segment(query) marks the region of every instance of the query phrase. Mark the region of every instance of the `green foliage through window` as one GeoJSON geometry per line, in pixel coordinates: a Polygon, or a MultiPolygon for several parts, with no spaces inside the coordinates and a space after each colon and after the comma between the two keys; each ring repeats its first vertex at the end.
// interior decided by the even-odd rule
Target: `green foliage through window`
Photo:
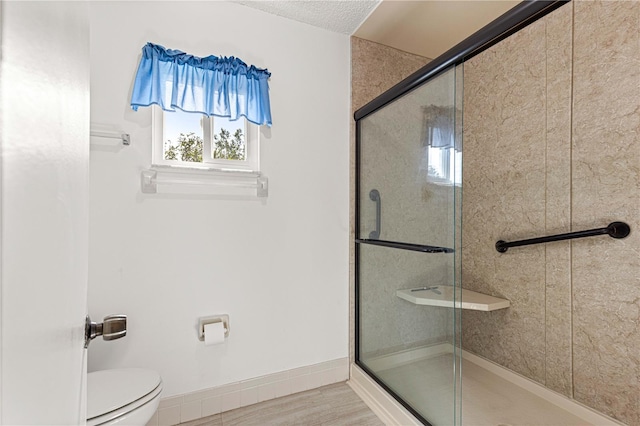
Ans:
{"type": "Polygon", "coordinates": [[[202,138],[196,135],[192,132],[187,134],[181,133],[175,146],[170,140],[165,142],[165,151],[164,155],[166,160],[178,160],[192,162],[202,162],[203,142],[202,138]]]}
{"type": "Polygon", "coordinates": [[[219,134],[214,136],[214,144],[213,157],[216,159],[245,160],[245,152],[246,148],[242,131],[241,129],[237,129],[234,133],[232,139],[230,132],[222,127],[219,134]]]}
{"type": "MultiPolygon", "coordinates": [[[[165,142],[164,156],[165,160],[176,160],[190,162],[202,162],[203,158],[203,139],[192,132],[187,134],[181,133],[175,145],[170,139],[165,142]]],[[[244,161],[246,158],[246,146],[243,133],[241,129],[237,129],[232,136],[229,131],[223,128],[218,135],[214,135],[213,147],[213,158],[218,159],[239,160],[244,161]]]]}

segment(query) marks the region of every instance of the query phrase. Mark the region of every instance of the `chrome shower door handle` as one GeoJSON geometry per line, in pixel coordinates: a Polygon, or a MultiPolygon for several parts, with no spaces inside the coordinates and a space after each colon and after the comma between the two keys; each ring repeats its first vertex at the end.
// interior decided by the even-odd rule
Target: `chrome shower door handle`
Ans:
{"type": "Polygon", "coordinates": [[[104,318],[102,323],[92,322],[90,317],[87,314],[85,321],[85,343],[84,347],[88,348],[90,341],[99,336],[102,336],[104,340],[110,341],[111,340],[115,340],[125,336],[127,331],[127,319],[126,315],[109,315],[104,318]]]}
{"type": "Polygon", "coordinates": [[[376,227],[374,231],[370,232],[369,239],[379,239],[381,231],[381,197],[379,191],[376,189],[372,189],[369,194],[369,198],[376,203],[376,227]]]}

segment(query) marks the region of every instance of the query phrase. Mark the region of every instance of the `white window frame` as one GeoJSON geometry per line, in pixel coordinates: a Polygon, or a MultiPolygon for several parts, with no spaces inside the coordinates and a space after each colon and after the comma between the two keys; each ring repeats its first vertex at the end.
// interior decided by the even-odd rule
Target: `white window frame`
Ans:
{"type": "Polygon", "coordinates": [[[434,184],[443,185],[461,185],[461,153],[456,151],[453,147],[447,148],[432,148],[427,146],[425,154],[427,158],[427,171],[430,164],[431,166],[432,156],[428,154],[430,153],[430,149],[436,149],[441,150],[439,168],[443,171],[444,177],[440,177],[428,174],[428,180],[434,184]]]}
{"type": "Polygon", "coordinates": [[[214,123],[215,117],[204,117],[203,124],[203,162],[191,162],[176,160],[164,160],[164,128],[163,121],[165,112],[159,106],[152,104],[152,166],[166,166],[190,169],[201,169],[219,171],[234,171],[260,173],[260,131],[259,126],[250,122],[243,117],[246,149],[246,161],[236,160],[214,159],[212,153],[212,147],[214,139],[214,123]]]}

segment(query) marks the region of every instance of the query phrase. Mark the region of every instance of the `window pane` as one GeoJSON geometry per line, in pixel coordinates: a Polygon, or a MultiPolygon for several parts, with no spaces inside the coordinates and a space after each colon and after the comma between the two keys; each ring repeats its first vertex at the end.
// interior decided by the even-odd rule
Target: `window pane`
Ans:
{"type": "Polygon", "coordinates": [[[221,159],[246,161],[246,142],[245,119],[243,118],[234,121],[221,117],[214,117],[214,134],[212,144],[212,153],[214,159],[221,159]]]}
{"type": "Polygon", "coordinates": [[[445,163],[445,155],[444,148],[440,148],[428,147],[428,176],[436,179],[437,180],[445,180],[447,177],[445,163]]]}
{"type": "Polygon", "coordinates": [[[203,132],[202,121],[204,117],[202,114],[192,113],[188,113],[178,110],[174,112],[164,112],[163,117],[163,156],[165,160],[173,160],[193,162],[202,162],[203,138],[203,132]]]}

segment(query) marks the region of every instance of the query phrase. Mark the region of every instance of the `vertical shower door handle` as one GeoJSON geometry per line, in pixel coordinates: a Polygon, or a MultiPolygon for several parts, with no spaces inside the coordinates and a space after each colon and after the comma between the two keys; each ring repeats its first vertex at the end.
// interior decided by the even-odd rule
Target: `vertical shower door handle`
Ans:
{"type": "Polygon", "coordinates": [[[369,194],[370,199],[376,203],[376,226],[374,231],[370,232],[369,239],[379,239],[381,230],[381,197],[379,191],[376,189],[372,189],[369,194]]]}

